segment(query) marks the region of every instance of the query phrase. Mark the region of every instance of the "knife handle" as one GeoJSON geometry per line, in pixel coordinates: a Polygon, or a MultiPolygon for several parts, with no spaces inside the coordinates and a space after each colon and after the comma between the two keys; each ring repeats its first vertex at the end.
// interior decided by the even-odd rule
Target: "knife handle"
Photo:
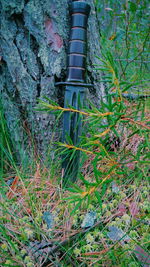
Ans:
{"type": "Polygon", "coordinates": [[[77,2],[72,2],[71,6],[70,4],[71,25],[71,26],[68,51],[67,62],[67,77],[66,81],[69,82],[85,82],[85,71],[86,61],[87,47],[86,49],[87,41],[87,24],[88,18],[90,11],[90,7],[87,3],[79,1],[75,1],[77,2]]]}

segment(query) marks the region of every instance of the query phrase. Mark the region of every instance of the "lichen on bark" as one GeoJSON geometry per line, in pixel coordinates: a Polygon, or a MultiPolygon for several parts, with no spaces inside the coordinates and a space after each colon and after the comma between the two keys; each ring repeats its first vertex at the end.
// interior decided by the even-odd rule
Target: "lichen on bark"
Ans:
{"type": "MultiPolygon", "coordinates": [[[[69,1],[65,0],[11,0],[1,0],[0,4],[1,12],[0,18],[1,20],[1,41],[0,52],[1,60],[0,64],[1,74],[0,94],[3,101],[3,108],[8,127],[11,133],[11,137],[16,150],[20,153],[20,157],[30,148],[30,139],[35,140],[37,151],[44,155],[50,142],[53,129],[55,125],[55,116],[48,114],[44,114],[36,110],[38,99],[46,96],[59,103],[62,103],[63,89],[56,88],[55,81],[65,79],[66,71],[66,55],[69,32],[70,22],[68,8],[69,1]]],[[[98,26],[95,14],[94,0],[88,0],[91,7],[91,12],[89,20],[88,35],[87,73],[88,73],[87,82],[94,82],[94,88],[91,92],[91,97],[95,101],[100,98],[104,90],[102,86],[99,86],[100,74],[93,71],[93,64],[98,62],[95,56],[100,54],[99,33],[98,26]]],[[[60,134],[56,134],[57,138],[60,134]]]]}

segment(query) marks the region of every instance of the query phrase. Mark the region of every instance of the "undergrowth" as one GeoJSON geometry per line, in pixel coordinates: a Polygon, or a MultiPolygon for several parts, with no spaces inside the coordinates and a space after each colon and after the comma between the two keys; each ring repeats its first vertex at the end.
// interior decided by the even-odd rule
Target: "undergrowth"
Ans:
{"type": "MultiPolygon", "coordinates": [[[[89,102],[89,108],[79,111],[69,106],[67,111],[78,112],[83,118],[84,129],[79,147],[74,146],[71,141],[67,144],[58,142],[56,150],[56,159],[53,163],[53,171],[46,168],[39,160],[27,167],[28,171],[24,172],[22,168],[15,165],[5,130],[4,123],[2,125],[2,133],[5,137],[6,149],[4,160],[7,160],[7,153],[11,155],[8,160],[12,171],[4,171],[1,179],[2,183],[1,200],[1,266],[45,266],[60,266],[141,266],[144,261],[148,263],[149,235],[148,202],[149,193],[148,188],[149,158],[149,127],[148,122],[149,110],[144,99],[131,103],[122,96],[122,92],[131,86],[125,83],[120,83],[111,54],[109,53],[107,59],[102,59],[99,68],[107,71],[110,84],[109,93],[101,102],[99,109],[89,102]],[[66,189],[61,188],[61,156],[70,153],[70,157],[76,150],[80,150],[80,168],[76,184],[72,184],[66,189]],[[87,223],[85,217],[89,216],[87,223]]],[[[43,112],[51,112],[60,117],[66,110],[47,98],[46,101],[40,100],[39,109],[43,112]]]]}

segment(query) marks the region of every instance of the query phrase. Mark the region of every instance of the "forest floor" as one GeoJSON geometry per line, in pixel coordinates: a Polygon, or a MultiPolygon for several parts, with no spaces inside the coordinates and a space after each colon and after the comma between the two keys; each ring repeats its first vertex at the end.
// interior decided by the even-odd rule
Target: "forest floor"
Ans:
{"type": "MultiPolygon", "coordinates": [[[[107,156],[101,160],[96,167],[99,172],[106,174],[97,188],[94,183],[95,173],[93,170],[93,164],[95,155],[91,153],[86,159],[81,169],[81,173],[85,180],[79,179],[70,189],[64,190],[61,186],[61,165],[60,161],[54,164],[52,169],[50,170],[41,163],[37,162],[28,167],[27,171],[22,170],[19,166],[16,170],[10,168],[9,174],[5,174],[2,182],[1,199],[1,241],[0,245],[1,257],[0,262],[1,266],[25,266],[29,267],[36,266],[101,266],[105,267],[118,266],[123,267],[150,266],[149,244],[150,238],[149,199],[149,185],[148,176],[149,170],[147,156],[148,150],[147,146],[149,142],[147,133],[149,129],[148,123],[149,111],[146,110],[144,119],[135,123],[130,122],[133,126],[132,131],[125,126],[124,133],[121,138],[121,143],[112,143],[110,148],[116,153],[111,155],[111,162],[107,156]],[[108,175],[107,170],[112,162],[119,162],[123,151],[128,154],[127,159],[123,164],[116,164],[117,172],[112,171],[108,175]],[[138,155],[142,154],[144,150],[144,156],[138,160],[138,155]],[[134,154],[135,160],[131,159],[134,154]]],[[[133,106],[127,100],[129,114],[133,106]]]]}

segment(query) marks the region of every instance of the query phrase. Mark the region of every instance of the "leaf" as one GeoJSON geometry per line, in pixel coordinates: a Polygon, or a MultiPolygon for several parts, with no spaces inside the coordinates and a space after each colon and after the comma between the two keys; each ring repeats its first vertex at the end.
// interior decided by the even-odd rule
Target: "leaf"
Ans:
{"type": "MultiPolygon", "coordinates": [[[[73,215],[78,208],[80,207],[82,200],[79,200],[77,204],[76,204],[74,208],[71,212],[70,215],[73,215]]],[[[70,203],[71,203],[71,202],[70,201],[70,203]]]]}
{"type": "Polygon", "coordinates": [[[104,9],[108,11],[113,11],[113,9],[108,7],[104,9]]]}
{"type": "Polygon", "coordinates": [[[101,210],[102,208],[102,201],[100,193],[97,191],[95,191],[95,195],[99,203],[100,207],[101,210]]]}
{"type": "Polygon", "coordinates": [[[118,194],[120,190],[116,183],[114,181],[111,183],[112,187],[112,192],[117,194],[117,192],[118,194]]]}
{"type": "Polygon", "coordinates": [[[96,186],[96,183],[92,183],[86,180],[82,174],[80,174],[80,178],[84,184],[88,186],[88,185],[91,186],[96,186]]]}
{"type": "Polygon", "coordinates": [[[132,12],[136,12],[137,8],[137,5],[134,3],[130,1],[129,4],[130,2],[130,11],[132,12]]]}
{"type": "Polygon", "coordinates": [[[6,184],[9,186],[11,186],[14,180],[14,178],[9,178],[11,179],[7,180],[6,184]]]}
{"type": "Polygon", "coordinates": [[[81,193],[84,191],[77,185],[72,183],[71,182],[71,186],[77,191],[75,192],[81,193]]]}
{"type": "Polygon", "coordinates": [[[130,214],[131,212],[132,217],[137,217],[135,216],[139,213],[139,209],[136,202],[132,202],[129,208],[130,214]]]}
{"type": "Polygon", "coordinates": [[[63,199],[64,201],[69,200],[74,200],[71,202],[75,201],[79,201],[80,200],[80,196],[78,195],[72,195],[72,196],[64,198],[63,199]]]}
{"type": "Polygon", "coordinates": [[[96,212],[95,211],[91,211],[89,212],[85,215],[85,216],[81,225],[82,228],[86,228],[91,227],[94,225],[96,218],[96,212]]]}
{"type": "Polygon", "coordinates": [[[12,199],[16,190],[19,180],[19,178],[20,177],[16,176],[13,181],[9,191],[7,194],[8,199],[12,199]]]}
{"type": "Polygon", "coordinates": [[[122,216],[126,213],[126,209],[125,205],[121,203],[120,205],[119,203],[118,210],[118,216],[122,216]]]}
{"type": "Polygon", "coordinates": [[[37,163],[37,164],[36,168],[37,166],[36,171],[34,175],[34,178],[35,180],[39,178],[41,178],[40,169],[40,164],[37,163]]]}
{"type": "Polygon", "coordinates": [[[114,40],[116,37],[116,33],[112,34],[109,38],[109,40],[114,40]]]}
{"type": "Polygon", "coordinates": [[[149,267],[150,265],[150,254],[147,253],[147,251],[146,253],[144,249],[139,246],[136,246],[134,252],[135,255],[140,262],[141,264],[142,262],[142,266],[145,267],[149,267]]]}
{"type": "Polygon", "coordinates": [[[44,212],[44,213],[42,217],[45,222],[46,222],[47,226],[48,229],[52,229],[54,226],[54,218],[52,213],[48,211],[44,212]]]}
{"type": "Polygon", "coordinates": [[[107,184],[105,183],[103,184],[102,184],[101,197],[101,198],[105,195],[107,188],[107,184]]]}
{"type": "Polygon", "coordinates": [[[118,228],[119,227],[112,226],[110,226],[108,227],[110,232],[107,233],[107,236],[113,241],[121,241],[122,244],[124,244],[124,241],[130,241],[130,237],[127,235],[126,234],[123,230],[118,228]]]}
{"type": "MultiPolygon", "coordinates": [[[[136,83],[132,84],[134,83],[130,84],[123,88],[122,92],[125,92],[132,87],[136,85],[134,84],[136,83]]],[[[138,84],[139,83],[136,84],[137,86],[138,84]]]]}
{"type": "Polygon", "coordinates": [[[68,188],[67,190],[70,192],[77,193],[81,193],[80,194],[84,191],[81,191],[79,192],[77,189],[73,188],[68,188]]]}
{"type": "Polygon", "coordinates": [[[129,168],[130,170],[134,170],[135,168],[136,163],[133,161],[128,163],[127,162],[126,167],[129,168]]]}

